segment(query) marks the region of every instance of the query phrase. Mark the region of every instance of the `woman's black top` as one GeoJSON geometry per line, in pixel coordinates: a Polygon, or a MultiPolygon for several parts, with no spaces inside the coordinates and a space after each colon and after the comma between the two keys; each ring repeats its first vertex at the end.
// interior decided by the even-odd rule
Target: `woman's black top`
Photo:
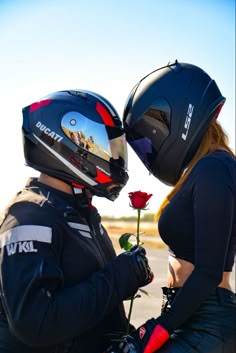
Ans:
{"type": "Polygon", "coordinates": [[[163,211],[158,225],[161,238],[169,247],[169,255],[191,262],[195,266],[193,271],[177,295],[171,309],[160,317],[162,324],[171,332],[192,316],[199,306],[221,282],[223,273],[232,271],[236,249],[236,227],[235,223],[236,187],[236,161],[229,153],[222,151],[217,151],[201,159],[196,165],[183,185],[163,211]]]}

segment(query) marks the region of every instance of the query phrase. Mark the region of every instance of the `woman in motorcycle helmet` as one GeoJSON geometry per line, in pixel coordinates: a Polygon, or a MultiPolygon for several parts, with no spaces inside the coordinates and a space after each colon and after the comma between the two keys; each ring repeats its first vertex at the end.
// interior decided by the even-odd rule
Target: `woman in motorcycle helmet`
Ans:
{"type": "Polygon", "coordinates": [[[225,101],[215,81],[205,72],[197,66],[176,61],[151,73],[142,79],[132,90],[126,103],[123,120],[128,142],[145,166],[153,175],[164,183],[173,187],[160,209],[158,225],[160,236],[169,247],[169,262],[166,287],[163,288],[163,303],[161,315],[147,321],[130,336],[125,336],[119,346],[113,352],[138,352],[151,353],[155,351],[162,353],[203,353],[207,352],[222,353],[234,353],[236,345],[235,336],[236,301],[234,292],[230,285],[230,276],[234,263],[236,243],[235,213],[236,199],[236,168],[235,157],[228,144],[227,136],[216,119],[225,101]]]}
{"type": "Polygon", "coordinates": [[[128,180],[127,169],[126,142],[123,127],[118,115],[113,107],[107,100],[96,93],[82,90],[67,90],[53,93],[23,109],[23,139],[25,160],[28,165],[40,172],[39,178],[30,179],[25,187],[15,198],[7,208],[0,232],[0,353],[102,353],[108,344],[109,336],[115,332],[125,330],[127,322],[122,301],[136,292],[139,286],[146,285],[151,281],[152,275],[143,248],[137,248],[116,257],[111,241],[101,223],[101,218],[97,210],[91,203],[92,194],[114,200],[128,180]]]}

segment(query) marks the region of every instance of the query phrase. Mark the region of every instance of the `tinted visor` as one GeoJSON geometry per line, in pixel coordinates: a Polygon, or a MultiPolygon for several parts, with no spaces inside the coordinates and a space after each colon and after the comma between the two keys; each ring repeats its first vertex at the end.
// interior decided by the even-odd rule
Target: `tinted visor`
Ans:
{"type": "Polygon", "coordinates": [[[71,111],[65,114],[62,119],[61,124],[62,129],[69,139],[76,145],[88,152],[101,158],[109,162],[111,160],[117,160],[121,158],[123,161],[123,168],[127,169],[127,149],[126,138],[124,132],[120,128],[116,127],[109,127],[109,129],[112,129],[114,133],[109,135],[107,128],[104,124],[102,120],[98,121],[92,120],[88,118],[80,113],[71,111]]]}
{"type": "Polygon", "coordinates": [[[152,156],[152,146],[151,141],[147,138],[139,138],[141,139],[133,140],[128,141],[128,142],[138,156],[147,168],[149,169],[152,162],[152,158],[153,160],[154,156],[152,156]]]}
{"type": "Polygon", "coordinates": [[[153,162],[156,158],[161,147],[161,146],[168,136],[170,132],[170,107],[168,103],[163,104],[163,99],[161,102],[161,110],[160,107],[160,99],[154,104],[138,119],[134,123],[132,120],[132,115],[128,115],[125,123],[126,127],[126,131],[127,141],[148,169],[149,169],[153,162]]]}

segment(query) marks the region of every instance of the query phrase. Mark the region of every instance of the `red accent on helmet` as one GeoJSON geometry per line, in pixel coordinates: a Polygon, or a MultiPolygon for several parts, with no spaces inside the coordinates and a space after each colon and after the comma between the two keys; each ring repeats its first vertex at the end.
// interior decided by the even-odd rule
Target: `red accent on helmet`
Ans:
{"type": "Polygon", "coordinates": [[[215,117],[214,119],[215,121],[218,117],[220,113],[224,103],[221,103],[217,108],[217,112],[215,117]]]}
{"type": "Polygon", "coordinates": [[[93,203],[89,203],[88,205],[90,209],[95,209],[96,207],[91,204],[93,203]]]}
{"type": "Polygon", "coordinates": [[[82,188],[80,189],[85,188],[85,186],[77,183],[72,183],[72,186],[78,188],[82,188]]]}
{"type": "Polygon", "coordinates": [[[80,168],[81,168],[81,164],[74,159],[73,157],[69,157],[68,159],[74,164],[80,168]]]}
{"type": "Polygon", "coordinates": [[[101,117],[103,121],[106,126],[115,126],[114,122],[110,114],[100,102],[97,102],[96,105],[96,110],[99,114],[101,117]]]}
{"type": "Polygon", "coordinates": [[[104,173],[97,169],[97,177],[94,179],[99,182],[98,183],[102,184],[107,183],[112,181],[112,179],[104,173]]]}
{"type": "Polygon", "coordinates": [[[37,102],[36,102],[30,105],[30,113],[31,113],[38,109],[51,103],[52,99],[48,99],[44,100],[41,101],[37,102]]]}

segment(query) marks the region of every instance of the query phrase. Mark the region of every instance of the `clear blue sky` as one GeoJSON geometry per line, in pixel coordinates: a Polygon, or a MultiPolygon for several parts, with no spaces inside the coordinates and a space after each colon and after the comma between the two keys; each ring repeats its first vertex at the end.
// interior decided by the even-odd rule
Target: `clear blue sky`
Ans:
{"type": "MultiPolygon", "coordinates": [[[[176,59],[180,61],[192,63],[201,67],[215,79],[227,100],[219,118],[229,135],[231,146],[235,149],[235,1],[231,0],[118,0],[57,0],[34,1],[26,0],[0,0],[0,99],[1,109],[0,150],[1,160],[0,207],[1,209],[10,197],[22,187],[28,176],[36,174],[29,168],[25,167],[21,143],[21,127],[22,121],[21,108],[54,91],[71,88],[85,89],[97,92],[109,99],[121,116],[128,93],[140,78],[160,66],[176,59]]],[[[95,198],[94,203],[100,210],[101,214],[108,214],[116,216],[134,214],[133,210],[129,207],[128,192],[139,190],[154,194],[149,205],[149,210],[154,213],[169,189],[150,175],[129,148],[129,170],[130,180],[118,199],[113,203],[107,200],[95,198]]]]}

